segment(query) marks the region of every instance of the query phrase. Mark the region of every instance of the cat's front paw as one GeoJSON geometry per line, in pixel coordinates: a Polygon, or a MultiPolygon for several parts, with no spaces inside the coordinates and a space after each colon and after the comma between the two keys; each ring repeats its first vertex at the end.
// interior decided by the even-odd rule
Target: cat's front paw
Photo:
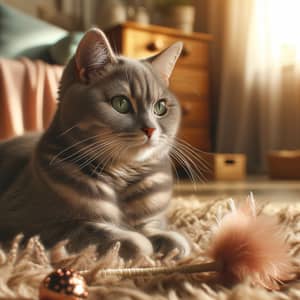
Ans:
{"type": "Polygon", "coordinates": [[[83,224],[74,230],[74,231],[69,237],[68,251],[77,252],[92,244],[96,245],[98,253],[102,255],[106,254],[116,242],[120,242],[120,248],[119,252],[120,256],[126,260],[142,256],[150,256],[153,252],[153,246],[149,239],[140,233],[120,228],[113,224],[88,222],[83,224]]]}
{"type": "Polygon", "coordinates": [[[126,259],[136,258],[142,256],[150,256],[153,252],[153,248],[152,244],[149,239],[148,239],[144,236],[138,233],[130,231],[129,230],[123,238],[122,236],[119,240],[121,244],[120,251],[120,256],[126,259]]]}
{"type": "Polygon", "coordinates": [[[179,255],[175,258],[181,258],[185,257],[189,255],[191,251],[191,248],[189,243],[185,237],[179,233],[174,231],[161,231],[161,232],[153,234],[148,237],[151,241],[155,252],[159,252],[165,254],[169,253],[171,251],[176,248],[179,250],[179,255]]]}

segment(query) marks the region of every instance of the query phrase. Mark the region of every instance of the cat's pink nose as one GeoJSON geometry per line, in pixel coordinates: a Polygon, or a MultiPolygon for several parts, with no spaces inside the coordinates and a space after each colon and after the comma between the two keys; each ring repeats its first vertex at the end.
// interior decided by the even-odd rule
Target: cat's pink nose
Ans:
{"type": "Polygon", "coordinates": [[[151,128],[145,127],[147,128],[142,128],[142,131],[146,134],[148,138],[151,138],[152,135],[155,130],[155,128],[151,128]]]}

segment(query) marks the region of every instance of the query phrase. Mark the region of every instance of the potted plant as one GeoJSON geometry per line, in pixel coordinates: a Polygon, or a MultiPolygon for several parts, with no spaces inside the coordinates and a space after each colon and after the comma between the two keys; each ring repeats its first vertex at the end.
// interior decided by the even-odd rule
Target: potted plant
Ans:
{"type": "Polygon", "coordinates": [[[168,26],[174,27],[182,30],[186,32],[191,32],[193,31],[195,16],[195,8],[193,4],[194,0],[155,0],[156,7],[159,11],[161,15],[161,20],[163,25],[168,26]]]}

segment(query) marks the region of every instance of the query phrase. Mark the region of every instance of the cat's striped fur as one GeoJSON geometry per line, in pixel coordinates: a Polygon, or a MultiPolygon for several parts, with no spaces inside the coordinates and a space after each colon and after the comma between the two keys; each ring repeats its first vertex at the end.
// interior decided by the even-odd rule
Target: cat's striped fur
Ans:
{"type": "Polygon", "coordinates": [[[155,249],[165,253],[177,247],[183,256],[189,253],[189,244],[179,233],[167,231],[165,216],[172,192],[172,173],[168,155],[180,121],[180,109],[176,98],[169,91],[166,84],[181,49],[181,44],[175,45],[156,57],[142,61],[131,60],[114,55],[103,33],[94,29],[87,33],[81,42],[75,56],[69,63],[65,70],[62,78],[58,109],[51,125],[42,135],[29,135],[0,143],[0,239],[5,242],[21,231],[27,237],[38,234],[46,245],[50,246],[63,239],[69,239],[69,249],[78,250],[90,244],[96,244],[100,252],[105,251],[117,241],[121,241],[121,254],[126,258],[141,254],[151,254],[155,249]],[[118,95],[125,95],[131,100],[131,113],[123,114],[114,110],[109,100],[118,95]],[[163,117],[158,117],[153,114],[153,106],[160,99],[167,99],[168,113],[163,117]],[[143,128],[153,128],[153,135],[146,136],[143,128]]]}

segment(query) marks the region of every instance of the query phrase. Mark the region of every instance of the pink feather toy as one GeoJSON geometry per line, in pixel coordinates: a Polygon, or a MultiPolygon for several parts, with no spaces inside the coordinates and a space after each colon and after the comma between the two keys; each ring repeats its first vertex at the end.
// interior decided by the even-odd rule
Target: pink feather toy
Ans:
{"type": "Polygon", "coordinates": [[[258,284],[269,289],[276,289],[279,287],[278,283],[291,279],[293,271],[292,263],[289,254],[289,247],[286,243],[283,230],[279,225],[275,217],[268,216],[263,214],[257,215],[253,195],[251,194],[247,202],[243,205],[237,208],[232,200],[231,203],[231,212],[223,217],[219,222],[213,238],[212,243],[208,251],[208,256],[215,261],[220,263],[220,271],[223,277],[240,281],[249,278],[253,284],[258,284]]]}
{"type": "Polygon", "coordinates": [[[212,261],[208,263],[163,267],[112,269],[107,269],[99,270],[98,275],[105,277],[109,276],[130,277],[158,275],[164,274],[187,273],[218,272],[225,281],[242,281],[247,278],[254,284],[262,286],[269,289],[278,289],[280,283],[291,279],[294,270],[289,252],[289,247],[286,242],[284,234],[275,217],[273,217],[261,214],[257,215],[254,198],[251,193],[248,200],[242,205],[237,208],[233,200],[230,203],[230,212],[221,218],[217,218],[217,225],[213,230],[213,234],[210,247],[207,250],[207,255],[212,261]]]}

